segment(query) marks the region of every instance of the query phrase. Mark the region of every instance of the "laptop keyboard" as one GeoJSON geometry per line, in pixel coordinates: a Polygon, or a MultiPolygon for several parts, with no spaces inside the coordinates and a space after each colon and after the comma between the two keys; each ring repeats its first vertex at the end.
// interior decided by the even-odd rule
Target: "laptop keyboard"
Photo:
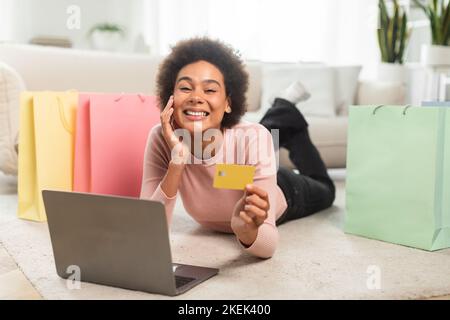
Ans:
{"type": "Polygon", "coordinates": [[[179,276],[175,276],[176,288],[178,288],[185,285],[190,282],[194,280],[195,280],[195,278],[179,276]]]}

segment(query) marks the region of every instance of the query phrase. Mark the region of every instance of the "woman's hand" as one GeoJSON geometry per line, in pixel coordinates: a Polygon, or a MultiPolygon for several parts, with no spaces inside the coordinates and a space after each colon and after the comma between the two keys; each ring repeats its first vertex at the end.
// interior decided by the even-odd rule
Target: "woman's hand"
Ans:
{"type": "Polygon", "coordinates": [[[172,125],[173,114],[174,110],[173,106],[174,102],[174,98],[172,94],[169,99],[165,107],[161,113],[160,118],[162,129],[163,136],[171,151],[172,157],[171,162],[177,164],[182,165],[186,164],[190,154],[190,149],[187,145],[180,141],[179,137],[175,134],[174,129],[172,125]]]}
{"type": "Polygon", "coordinates": [[[231,221],[231,228],[244,245],[251,246],[256,239],[259,226],[262,225],[268,216],[268,210],[270,209],[270,205],[268,195],[266,191],[252,184],[246,186],[246,188],[243,196],[236,204],[231,221]]]}

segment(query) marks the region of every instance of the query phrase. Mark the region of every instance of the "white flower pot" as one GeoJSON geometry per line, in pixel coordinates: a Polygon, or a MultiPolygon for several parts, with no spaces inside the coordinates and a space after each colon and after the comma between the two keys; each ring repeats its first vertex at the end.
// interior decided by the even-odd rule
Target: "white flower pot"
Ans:
{"type": "Polygon", "coordinates": [[[422,45],[421,50],[421,61],[422,65],[429,66],[450,66],[450,46],[432,45],[422,45]]]}
{"type": "Polygon", "coordinates": [[[378,69],[378,80],[385,82],[405,83],[406,79],[406,75],[405,77],[406,71],[404,65],[395,63],[387,63],[383,62],[379,64],[378,69]]]}
{"type": "Polygon", "coordinates": [[[122,44],[123,38],[121,34],[117,32],[113,32],[96,30],[92,33],[91,38],[91,44],[94,49],[99,50],[115,51],[120,48],[121,44],[122,44]]]}

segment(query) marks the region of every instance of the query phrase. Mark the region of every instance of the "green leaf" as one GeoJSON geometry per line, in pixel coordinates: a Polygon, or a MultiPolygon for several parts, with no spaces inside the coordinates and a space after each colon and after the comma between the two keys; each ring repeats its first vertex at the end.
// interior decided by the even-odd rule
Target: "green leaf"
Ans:
{"type": "Polygon", "coordinates": [[[439,44],[439,39],[438,32],[436,26],[436,17],[434,11],[430,9],[430,22],[432,37],[432,43],[436,45],[439,44]]]}
{"type": "Polygon", "coordinates": [[[387,30],[388,22],[389,18],[387,12],[386,6],[384,0],[380,0],[379,2],[380,20],[380,28],[386,30],[387,30]]]}
{"type": "Polygon", "coordinates": [[[388,40],[388,36],[387,32],[389,24],[389,18],[384,0],[379,0],[380,17],[380,21],[381,35],[383,39],[382,43],[383,47],[381,50],[384,55],[382,58],[384,62],[388,62],[389,58],[388,40]]]}
{"type": "Polygon", "coordinates": [[[399,27],[399,6],[397,0],[394,0],[394,16],[392,22],[392,31],[391,46],[392,50],[391,55],[391,59],[394,63],[397,61],[398,43],[397,39],[399,27]]]}
{"type": "Polygon", "coordinates": [[[442,28],[443,32],[442,39],[443,37],[443,44],[449,46],[450,44],[450,0],[447,4],[446,8],[444,9],[443,10],[442,28]]]}
{"type": "Polygon", "coordinates": [[[98,30],[98,31],[111,32],[116,32],[122,35],[123,37],[124,33],[124,30],[120,25],[111,23],[101,23],[97,24],[92,27],[91,28],[88,33],[89,36],[93,34],[92,33],[98,30]]]}
{"type": "Polygon", "coordinates": [[[402,17],[402,21],[400,33],[400,46],[398,54],[398,60],[401,65],[403,62],[404,51],[406,44],[408,40],[407,29],[407,17],[405,12],[404,12],[402,17]]]}
{"type": "Polygon", "coordinates": [[[426,13],[427,9],[419,0],[413,0],[414,3],[426,13]]]}
{"type": "Polygon", "coordinates": [[[389,62],[395,62],[394,59],[395,44],[393,43],[392,38],[393,40],[394,23],[393,19],[390,19],[388,24],[387,33],[387,48],[388,58],[389,62]]]}
{"type": "Polygon", "coordinates": [[[385,40],[384,31],[383,29],[378,29],[377,32],[379,46],[381,54],[382,61],[384,62],[388,62],[388,57],[387,53],[385,40]]]}
{"type": "Polygon", "coordinates": [[[433,9],[436,15],[437,13],[438,15],[438,0],[433,0],[433,9]]]}

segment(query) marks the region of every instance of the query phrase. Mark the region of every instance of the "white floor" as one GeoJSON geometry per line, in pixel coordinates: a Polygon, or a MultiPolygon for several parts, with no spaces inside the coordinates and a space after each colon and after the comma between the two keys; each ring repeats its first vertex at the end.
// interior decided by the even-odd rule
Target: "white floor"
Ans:
{"type": "MultiPolygon", "coordinates": [[[[442,250],[433,253],[354,236],[343,233],[345,193],[343,177],[334,171],[333,176],[337,181],[338,192],[335,205],[329,209],[298,221],[294,221],[280,227],[281,240],[275,256],[268,260],[259,260],[241,252],[233,236],[211,232],[200,227],[185,213],[181,205],[177,204],[171,235],[173,258],[178,262],[215,267],[220,269],[219,275],[178,297],[182,299],[389,299],[419,299],[450,294],[450,250],[442,250]]],[[[81,289],[68,289],[66,281],[56,276],[47,224],[24,221],[16,218],[17,199],[15,179],[0,175],[0,243],[4,248],[0,253],[0,288],[14,285],[20,288],[19,280],[8,281],[1,277],[2,264],[13,270],[17,262],[16,276],[20,273],[28,287],[18,291],[29,292],[29,298],[62,299],[165,299],[169,297],[83,283],[81,289]],[[15,261],[12,265],[9,256],[15,261]]]]}

